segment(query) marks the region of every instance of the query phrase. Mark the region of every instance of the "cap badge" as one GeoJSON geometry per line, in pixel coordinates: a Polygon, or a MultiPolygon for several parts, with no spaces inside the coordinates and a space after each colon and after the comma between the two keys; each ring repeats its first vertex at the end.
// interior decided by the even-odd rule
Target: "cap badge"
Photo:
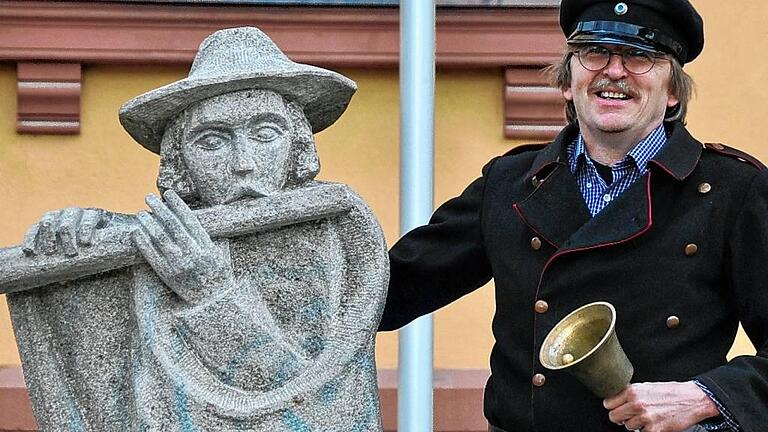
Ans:
{"type": "Polygon", "coordinates": [[[628,11],[628,6],[625,2],[621,2],[615,5],[614,11],[617,15],[621,16],[626,14],[628,11]]]}

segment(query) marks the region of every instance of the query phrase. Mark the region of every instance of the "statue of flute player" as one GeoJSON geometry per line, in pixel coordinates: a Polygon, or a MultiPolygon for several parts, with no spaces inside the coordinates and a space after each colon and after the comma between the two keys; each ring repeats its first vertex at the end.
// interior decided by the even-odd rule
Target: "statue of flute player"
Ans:
{"type": "Polygon", "coordinates": [[[71,430],[268,430],[272,431],[381,430],[373,350],[374,338],[386,291],[387,263],[383,235],[370,210],[347,186],[312,181],[320,168],[312,134],[330,125],[343,113],[356,87],[340,74],[290,61],[265,34],[252,27],[217,31],[202,43],[189,77],[138,97],[124,105],[119,116],[124,127],[140,144],[161,156],[158,185],[163,198],[151,194],[145,199],[150,211],[118,216],[98,209],[69,209],[49,213],[29,231],[22,247],[0,252],[0,263],[15,280],[0,280],[0,291],[25,291],[9,294],[13,321],[36,416],[43,430],[66,425],[71,430]]]}

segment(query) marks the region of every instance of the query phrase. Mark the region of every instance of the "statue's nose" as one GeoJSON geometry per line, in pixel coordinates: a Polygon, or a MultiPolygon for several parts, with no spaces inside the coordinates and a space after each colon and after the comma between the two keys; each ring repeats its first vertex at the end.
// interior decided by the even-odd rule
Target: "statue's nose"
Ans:
{"type": "Polygon", "coordinates": [[[240,136],[235,143],[232,158],[233,158],[231,166],[234,173],[241,174],[247,174],[253,171],[255,167],[252,155],[247,150],[248,143],[240,136]]]}

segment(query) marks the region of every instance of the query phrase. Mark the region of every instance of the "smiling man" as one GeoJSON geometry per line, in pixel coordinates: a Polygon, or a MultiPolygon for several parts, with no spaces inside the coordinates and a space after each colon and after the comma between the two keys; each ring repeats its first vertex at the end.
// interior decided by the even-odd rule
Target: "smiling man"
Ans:
{"type": "Polygon", "coordinates": [[[390,250],[391,280],[381,331],[398,328],[463,296],[494,279],[497,309],[492,326],[496,340],[491,356],[491,376],[486,387],[484,404],[491,431],[616,431],[675,432],[696,430],[763,431],[768,421],[768,269],[765,265],[768,240],[768,178],[761,163],[748,155],[720,144],[701,144],[686,131],[685,118],[694,82],[682,69],[703,51],[703,20],[687,0],[641,0],[631,1],[563,0],[559,20],[568,43],[562,60],[548,69],[567,102],[568,124],[551,144],[518,147],[485,165],[482,177],[436,211],[429,224],[407,234],[390,250]],[[597,301],[610,301],[617,311],[616,333],[635,369],[632,383],[618,394],[601,401],[568,373],[547,371],[537,359],[544,338],[561,318],[580,306],[597,301]],[[740,321],[757,350],[757,355],[725,360],[740,321]]]}

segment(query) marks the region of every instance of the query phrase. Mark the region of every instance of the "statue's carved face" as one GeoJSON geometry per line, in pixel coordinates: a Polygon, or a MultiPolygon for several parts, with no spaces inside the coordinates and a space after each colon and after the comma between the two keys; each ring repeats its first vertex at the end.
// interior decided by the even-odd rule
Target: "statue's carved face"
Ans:
{"type": "Polygon", "coordinates": [[[189,109],[182,139],[181,154],[202,202],[212,205],[227,203],[246,197],[259,197],[273,194],[281,190],[285,185],[291,152],[291,124],[284,100],[276,93],[264,90],[245,90],[213,97],[203,101],[189,109]]]}

